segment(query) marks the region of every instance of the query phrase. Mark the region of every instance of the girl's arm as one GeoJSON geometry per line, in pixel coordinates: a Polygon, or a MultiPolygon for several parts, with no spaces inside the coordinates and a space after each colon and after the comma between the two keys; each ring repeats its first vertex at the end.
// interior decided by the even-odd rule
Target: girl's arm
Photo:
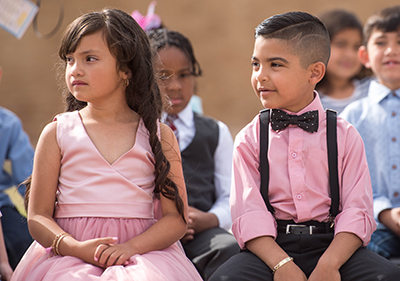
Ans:
{"type": "MultiPolygon", "coordinates": [[[[33,238],[46,248],[51,246],[56,236],[65,231],[54,221],[53,217],[60,166],[61,156],[56,137],[57,122],[52,122],[45,127],[39,139],[35,153],[29,204],[28,209],[28,227],[33,238]]],[[[87,262],[97,265],[99,265],[93,258],[94,253],[98,245],[104,243],[111,243],[116,242],[111,238],[106,238],[96,239],[80,242],[76,241],[73,237],[66,237],[60,242],[59,252],[63,255],[71,255],[82,259],[87,262]]]]}
{"type": "MultiPolygon", "coordinates": [[[[164,249],[180,239],[186,233],[187,225],[183,220],[176,207],[174,201],[164,197],[160,194],[161,207],[162,211],[162,218],[147,230],[143,233],[122,244],[107,245],[103,244],[98,247],[95,254],[95,258],[104,266],[108,266],[116,264],[126,264],[129,258],[136,254],[142,254],[151,251],[164,249]]],[[[166,124],[160,124],[161,134],[161,142],[163,151],[171,166],[169,178],[175,182],[179,190],[180,197],[183,201],[185,218],[187,221],[187,211],[188,213],[186,190],[182,169],[179,146],[171,129],[166,124]]]]}

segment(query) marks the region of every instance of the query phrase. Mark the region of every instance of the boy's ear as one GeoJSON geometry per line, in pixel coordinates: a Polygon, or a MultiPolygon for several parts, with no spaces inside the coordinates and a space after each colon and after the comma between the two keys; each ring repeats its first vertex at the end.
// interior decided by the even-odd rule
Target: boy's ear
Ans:
{"type": "Polygon", "coordinates": [[[358,56],[361,62],[365,67],[370,69],[370,65],[368,53],[367,48],[364,46],[360,46],[358,52],[358,56]]]}
{"type": "Polygon", "coordinates": [[[321,81],[325,74],[326,68],[325,64],[321,62],[317,62],[313,64],[312,63],[309,67],[310,73],[309,81],[312,85],[316,85],[319,81],[321,81]]]}

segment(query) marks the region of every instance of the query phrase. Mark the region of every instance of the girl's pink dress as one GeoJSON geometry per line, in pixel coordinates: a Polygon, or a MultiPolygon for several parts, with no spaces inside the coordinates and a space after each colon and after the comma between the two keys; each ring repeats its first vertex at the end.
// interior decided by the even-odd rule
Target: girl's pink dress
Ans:
{"type": "MultiPolygon", "coordinates": [[[[57,199],[58,201],[54,217],[60,226],[78,240],[84,240],[101,237],[118,237],[117,243],[122,243],[142,233],[155,223],[153,205],[154,173],[154,156],[148,141],[148,132],[141,119],[138,128],[135,145],[111,165],[103,158],[89,137],[81,120],[79,113],[76,111],[57,115],[57,139],[62,156],[57,199]]],[[[77,258],[69,256],[55,256],[35,241],[26,252],[15,271],[12,280],[48,281],[95,280],[134,280],[143,281],[180,280],[185,281],[202,280],[192,263],[186,256],[179,242],[161,251],[153,251],[140,255],[135,255],[130,258],[130,264],[125,266],[112,266],[105,269],[88,264],[77,258]]]]}

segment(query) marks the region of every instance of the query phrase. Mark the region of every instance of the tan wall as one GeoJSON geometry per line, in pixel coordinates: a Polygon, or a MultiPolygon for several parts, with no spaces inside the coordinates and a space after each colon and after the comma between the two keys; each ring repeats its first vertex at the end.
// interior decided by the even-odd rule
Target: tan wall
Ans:
{"type": "MultiPolygon", "coordinates": [[[[274,14],[297,10],[316,14],[327,9],[340,7],[356,12],[362,22],[374,11],[389,6],[400,4],[395,0],[334,0],[283,0],[277,1],[252,0],[159,0],[155,12],[160,15],[165,25],[186,35],[193,43],[196,55],[205,74],[198,81],[198,93],[203,99],[204,112],[228,124],[233,136],[258,113],[261,106],[250,85],[250,58],[252,53],[254,28],[264,19],[274,14]]],[[[20,41],[4,30],[0,28],[0,65],[4,71],[0,88],[0,105],[10,109],[19,116],[34,145],[44,125],[48,123],[55,114],[63,110],[59,88],[56,82],[56,66],[58,45],[62,31],[58,31],[51,39],[38,39],[31,26],[20,41]]],[[[121,9],[130,13],[136,8],[145,13],[150,0],[129,1],[125,0],[63,0],[65,7],[64,19],[61,30],[82,13],[103,8],[107,6],[121,9]]],[[[38,23],[40,31],[45,34],[53,28],[58,18],[58,1],[43,1],[38,23]]]]}

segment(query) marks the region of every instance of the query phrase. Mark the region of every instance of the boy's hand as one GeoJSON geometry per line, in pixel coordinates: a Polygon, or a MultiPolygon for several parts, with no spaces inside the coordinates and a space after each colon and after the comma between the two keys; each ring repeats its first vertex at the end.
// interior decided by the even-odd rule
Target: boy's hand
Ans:
{"type": "Polygon", "coordinates": [[[289,281],[287,280],[296,281],[306,281],[307,279],[305,275],[301,269],[300,269],[293,261],[286,264],[280,268],[275,272],[273,280],[276,281],[289,281]]]}
{"type": "Polygon", "coordinates": [[[1,280],[7,281],[11,280],[11,277],[13,273],[13,271],[11,267],[8,262],[8,260],[4,262],[0,262],[0,268],[1,280]]]}
{"type": "Polygon", "coordinates": [[[332,268],[334,267],[329,267],[323,268],[323,266],[319,266],[317,263],[317,265],[311,274],[308,279],[308,281],[321,281],[319,280],[328,281],[339,281],[341,280],[341,276],[339,270],[332,268]]]}
{"type": "Polygon", "coordinates": [[[393,231],[396,235],[400,236],[400,207],[396,207],[398,208],[389,209],[385,210],[380,213],[378,218],[380,222],[393,231]]]}
{"type": "Polygon", "coordinates": [[[184,244],[194,239],[194,235],[208,229],[214,228],[219,226],[219,221],[216,215],[212,213],[202,211],[194,207],[189,206],[188,211],[189,211],[188,216],[188,228],[185,235],[180,242],[184,244]]]}

